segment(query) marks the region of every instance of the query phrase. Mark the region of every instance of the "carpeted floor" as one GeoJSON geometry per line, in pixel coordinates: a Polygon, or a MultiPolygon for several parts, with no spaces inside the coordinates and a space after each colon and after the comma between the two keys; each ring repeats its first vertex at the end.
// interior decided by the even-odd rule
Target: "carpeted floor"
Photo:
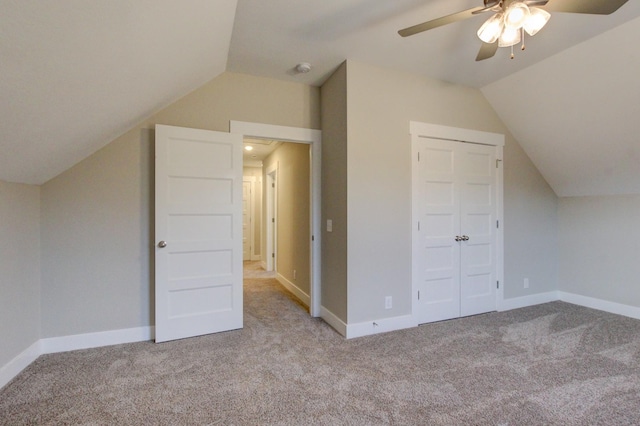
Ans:
{"type": "Polygon", "coordinates": [[[162,344],[145,342],[42,356],[0,392],[0,423],[7,425],[34,424],[153,425],[368,425],[391,424],[448,425],[640,425],[640,321],[557,302],[528,308],[438,323],[407,330],[346,341],[321,320],[309,318],[305,308],[272,278],[247,278],[245,285],[245,329],[162,344]]]}

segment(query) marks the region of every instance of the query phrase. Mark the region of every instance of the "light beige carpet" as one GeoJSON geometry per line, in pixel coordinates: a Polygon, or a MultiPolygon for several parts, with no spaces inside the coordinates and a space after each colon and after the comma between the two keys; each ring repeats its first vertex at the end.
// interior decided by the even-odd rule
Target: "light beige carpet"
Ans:
{"type": "Polygon", "coordinates": [[[396,332],[350,340],[345,340],[320,320],[310,318],[302,305],[273,279],[247,279],[245,287],[245,329],[162,344],[146,342],[42,356],[0,392],[0,423],[7,425],[35,424],[153,425],[380,425],[384,424],[449,425],[640,425],[640,321],[557,302],[523,309],[444,322],[396,332]]]}

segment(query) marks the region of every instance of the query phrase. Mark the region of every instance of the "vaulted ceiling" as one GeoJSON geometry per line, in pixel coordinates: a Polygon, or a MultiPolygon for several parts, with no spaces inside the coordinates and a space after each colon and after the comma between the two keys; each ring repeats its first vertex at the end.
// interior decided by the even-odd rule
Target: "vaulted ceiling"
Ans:
{"type": "Polygon", "coordinates": [[[640,67],[640,51],[634,44],[640,37],[640,2],[632,0],[610,16],[554,13],[548,25],[537,36],[527,39],[527,51],[516,51],[515,60],[508,59],[509,49],[500,49],[494,58],[481,62],[474,61],[480,43],[475,34],[487,14],[407,38],[400,38],[397,29],[483,4],[480,0],[207,0],[97,0],[58,0],[54,2],[0,0],[0,128],[0,180],[38,184],[46,181],[92,153],[150,115],[226,70],[316,85],[320,85],[344,59],[351,59],[479,88],[554,189],[560,196],[640,193],[640,145],[632,122],[640,89],[636,74],[640,67]],[[292,68],[303,61],[313,64],[312,72],[300,75],[292,68]]]}

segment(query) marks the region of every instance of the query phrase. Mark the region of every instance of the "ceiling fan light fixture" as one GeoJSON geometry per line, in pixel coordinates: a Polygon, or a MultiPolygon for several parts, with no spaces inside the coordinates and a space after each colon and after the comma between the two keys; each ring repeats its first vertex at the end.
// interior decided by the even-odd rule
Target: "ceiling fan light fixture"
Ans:
{"type": "Polygon", "coordinates": [[[521,28],[530,16],[530,12],[529,8],[525,3],[521,1],[517,1],[510,4],[507,8],[504,15],[504,24],[506,28],[513,29],[521,28]]]}
{"type": "Polygon", "coordinates": [[[497,13],[487,20],[480,28],[477,33],[478,36],[483,42],[491,44],[497,41],[504,28],[503,13],[497,13]]]}
{"type": "Polygon", "coordinates": [[[551,14],[548,12],[542,9],[534,7],[529,8],[530,14],[523,26],[526,32],[531,36],[533,36],[544,27],[550,18],[551,14]]]}
{"type": "Polygon", "coordinates": [[[505,28],[500,36],[498,40],[498,47],[509,47],[514,45],[520,43],[521,39],[521,32],[520,28],[505,28]]]}

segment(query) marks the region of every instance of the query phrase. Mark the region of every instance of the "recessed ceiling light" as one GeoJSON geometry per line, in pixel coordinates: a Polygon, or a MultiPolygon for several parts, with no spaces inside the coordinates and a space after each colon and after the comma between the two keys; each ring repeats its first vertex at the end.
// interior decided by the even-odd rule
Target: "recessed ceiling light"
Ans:
{"type": "Polygon", "coordinates": [[[253,147],[249,145],[248,145],[243,148],[247,151],[252,151],[253,149],[253,147]]]}

